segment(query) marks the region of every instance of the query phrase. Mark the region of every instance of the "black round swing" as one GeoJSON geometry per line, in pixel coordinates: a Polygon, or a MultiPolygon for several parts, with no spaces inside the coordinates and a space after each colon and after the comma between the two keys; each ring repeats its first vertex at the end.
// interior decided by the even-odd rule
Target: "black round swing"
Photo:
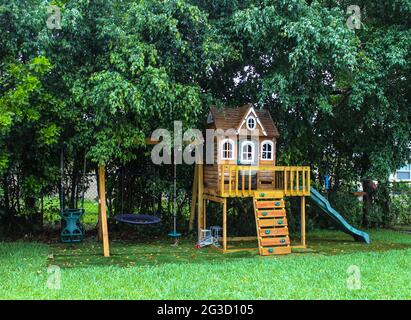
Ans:
{"type": "Polygon", "coordinates": [[[121,212],[118,214],[114,216],[114,219],[119,222],[131,225],[148,225],[157,224],[161,222],[161,218],[157,216],[153,215],[142,214],[124,213],[124,193],[123,195],[124,189],[124,169],[122,166],[121,171],[121,212]]]}
{"type": "Polygon", "coordinates": [[[126,214],[122,213],[124,214],[119,214],[114,217],[115,220],[119,222],[128,224],[133,225],[147,225],[156,224],[161,222],[161,219],[158,217],[150,215],[138,214],[126,214]]]}

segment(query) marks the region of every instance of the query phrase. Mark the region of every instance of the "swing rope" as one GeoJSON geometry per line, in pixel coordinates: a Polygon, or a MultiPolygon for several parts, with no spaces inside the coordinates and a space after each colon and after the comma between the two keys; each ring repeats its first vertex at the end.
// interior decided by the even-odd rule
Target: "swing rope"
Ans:
{"type": "Polygon", "coordinates": [[[174,245],[178,246],[179,238],[182,234],[177,232],[177,168],[176,159],[174,156],[174,164],[173,185],[173,231],[167,235],[175,239],[174,245]]]}

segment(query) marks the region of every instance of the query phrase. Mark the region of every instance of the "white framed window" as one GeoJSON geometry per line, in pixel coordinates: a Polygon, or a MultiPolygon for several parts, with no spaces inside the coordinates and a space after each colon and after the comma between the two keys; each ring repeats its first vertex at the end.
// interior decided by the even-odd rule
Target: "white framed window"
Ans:
{"type": "Polygon", "coordinates": [[[403,167],[397,170],[396,173],[396,179],[400,181],[411,181],[411,164],[408,164],[403,167]]]}
{"type": "Polygon", "coordinates": [[[261,145],[261,159],[264,160],[273,160],[274,158],[274,145],[273,141],[267,140],[265,141],[263,141],[261,145]]]}
{"type": "Polygon", "coordinates": [[[246,141],[242,143],[241,150],[241,162],[244,163],[250,163],[254,162],[255,150],[254,143],[253,143],[249,141],[246,141]]]}
{"type": "Polygon", "coordinates": [[[255,130],[256,128],[257,122],[255,118],[253,117],[255,116],[249,116],[247,119],[246,124],[247,122],[247,128],[250,130],[255,130]]]}
{"type": "Polygon", "coordinates": [[[224,160],[234,160],[234,141],[231,139],[223,139],[221,143],[221,159],[224,160]]]}

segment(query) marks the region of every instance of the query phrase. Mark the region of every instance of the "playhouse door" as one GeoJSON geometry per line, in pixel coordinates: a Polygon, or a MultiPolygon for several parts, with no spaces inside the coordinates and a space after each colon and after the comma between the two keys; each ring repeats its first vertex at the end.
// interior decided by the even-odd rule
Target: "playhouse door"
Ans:
{"type": "MultiPolygon", "coordinates": [[[[239,141],[238,156],[238,163],[243,166],[258,166],[258,158],[259,160],[258,153],[259,150],[258,145],[258,141],[252,140],[244,139],[239,141]]],[[[250,170],[239,170],[239,189],[243,188],[242,184],[243,176],[244,176],[245,185],[244,186],[245,189],[256,189],[257,181],[256,176],[257,178],[257,171],[252,169],[251,174],[251,186],[249,186],[249,180],[250,170]]]]}

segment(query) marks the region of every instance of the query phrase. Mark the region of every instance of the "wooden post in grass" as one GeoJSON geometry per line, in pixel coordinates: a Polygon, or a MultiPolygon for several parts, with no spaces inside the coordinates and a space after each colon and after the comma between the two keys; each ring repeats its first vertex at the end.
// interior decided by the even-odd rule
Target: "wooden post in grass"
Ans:
{"type": "Polygon", "coordinates": [[[306,212],[305,197],[303,197],[305,196],[301,197],[301,245],[304,247],[306,247],[306,212]]]}
{"type": "Polygon", "coordinates": [[[225,253],[227,250],[227,200],[228,199],[224,198],[223,207],[223,252],[225,253]]]}
{"type": "MultiPolygon", "coordinates": [[[[100,201],[98,201],[98,238],[97,237],[99,243],[100,242],[102,241],[102,237],[101,220],[101,210],[100,201]]],[[[99,178],[99,174],[98,167],[97,167],[95,172],[97,185],[97,191],[98,199],[100,196],[100,189],[99,178]]]]}
{"type": "Polygon", "coordinates": [[[201,235],[201,231],[203,228],[203,207],[204,203],[203,198],[204,200],[203,189],[204,185],[203,184],[203,165],[199,163],[198,168],[198,220],[198,241],[200,241],[201,235]]]}
{"type": "MultiPolygon", "coordinates": [[[[102,230],[101,225],[102,227],[101,221],[102,217],[101,216],[101,207],[100,202],[99,200],[98,207],[98,241],[101,242],[102,242],[103,238],[102,234],[102,230]]],[[[100,189],[98,189],[98,193],[100,196],[100,189]]]]}
{"type": "Polygon", "coordinates": [[[100,210],[99,225],[99,229],[101,229],[101,233],[103,242],[103,253],[105,257],[110,257],[109,246],[108,232],[107,217],[106,207],[105,184],[105,167],[100,165],[98,170],[99,182],[99,206],[100,210]]]}
{"type": "Polygon", "coordinates": [[[191,211],[189,223],[189,232],[193,229],[195,217],[197,200],[198,186],[198,164],[195,165],[194,175],[194,179],[192,191],[191,211]]]}
{"type": "Polygon", "coordinates": [[[207,223],[206,224],[207,218],[207,200],[204,199],[203,202],[203,228],[206,229],[207,223]]]}

